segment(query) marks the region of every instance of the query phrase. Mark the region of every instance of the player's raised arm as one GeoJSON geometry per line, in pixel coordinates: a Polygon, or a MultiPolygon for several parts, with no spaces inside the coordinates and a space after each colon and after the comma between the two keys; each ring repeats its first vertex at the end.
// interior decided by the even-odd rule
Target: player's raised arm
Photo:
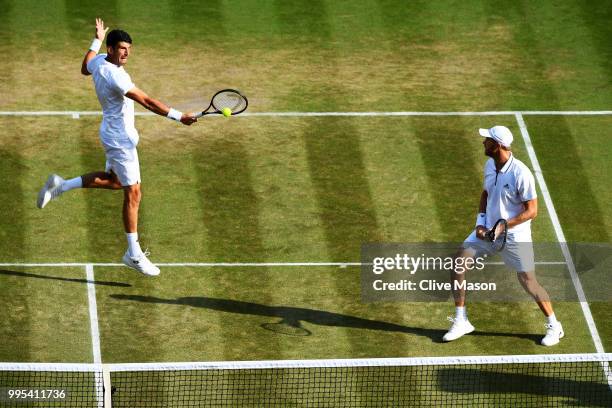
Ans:
{"type": "Polygon", "coordinates": [[[89,49],[85,55],[82,63],[81,72],[84,75],[92,75],[87,69],[87,65],[89,61],[97,55],[102,45],[105,35],[109,28],[104,28],[104,22],[100,18],[96,18],[95,36],[93,41],[89,49]]]}
{"type": "Polygon", "coordinates": [[[147,109],[157,114],[180,122],[186,125],[190,125],[198,121],[197,120],[193,113],[183,113],[171,108],[162,102],[149,96],[143,91],[136,87],[129,90],[125,95],[127,97],[137,102],[147,109]]]}

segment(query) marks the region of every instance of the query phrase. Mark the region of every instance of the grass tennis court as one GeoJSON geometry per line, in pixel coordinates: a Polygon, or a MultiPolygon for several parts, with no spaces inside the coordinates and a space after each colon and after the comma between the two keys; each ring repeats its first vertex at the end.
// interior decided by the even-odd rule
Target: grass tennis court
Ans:
{"type": "MultiPolygon", "coordinates": [[[[479,141],[467,133],[487,121],[509,121],[504,117],[314,118],[281,118],[243,117],[232,122],[210,121],[206,137],[178,135],[180,160],[166,160],[167,152],[175,146],[169,138],[142,142],[143,180],[160,180],[159,185],[146,186],[142,223],[143,239],[162,263],[198,262],[221,263],[359,262],[360,243],[372,241],[460,240],[464,232],[461,219],[471,219],[472,207],[448,198],[457,194],[479,196],[479,141]],[[460,137],[466,146],[460,161],[452,159],[451,148],[460,137]],[[435,141],[421,141],[417,135],[422,133],[435,135],[435,141]],[[434,226],[426,231],[418,228],[419,219],[434,226]],[[428,190],[428,185],[446,183],[446,187],[428,190]],[[434,159],[428,164],[422,152],[429,152],[434,159]],[[453,168],[462,168],[459,181],[453,168]],[[455,136],[452,129],[468,129],[455,136]]],[[[210,360],[353,357],[411,355],[488,354],[487,347],[498,352],[505,341],[513,352],[522,343],[524,353],[544,352],[536,343],[541,321],[534,304],[487,307],[473,311],[475,320],[482,318],[498,336],[474,336],[472,349],[439,344],[435,338],[443,333],[451,304],[436,305],[438,325],[432,326],[429,304],[362,304],[359,299],[359,267],[194,267],[164,267],[165,272],[158,280],[146,280],[121,268],[96,267],[96,278],[109,283],[97,285],[103,354],[110,361],[155,361],[157,357],[145,347],[149,340],[173,351],[169,360],[210,360]],[[264,307],[297,307],[305,313],[335,313],[336,324],[313,325],[309,339],[278,335],[258,327],[271,319],[230,311],[250,307],[240,301],[264,307]],[[389,330],[343,327],[342,317],[367,319],[392,325],[389,330]],[[136,321],[145,326],[147,334],[129,330],[136,321]],[[281,343],[273,350],[263,347],[275,338],[281,343]],[[172,299],[193,298],[194,306],[188,301],[172,305],[172,299]],[[245,342],[223,342],[227,336],[236,340],[241,332],[245,342]],[[504,314],[519,312],[514,318],[498,319],[498,313],[504,314]],[[170,338],[182,327],[186,332],[176,337],[179,347],[170,338]],[[159,344],[159,336],[168,333],[168,340],[159,344]],[[215,299],[229,303],[215,308],[215,299]],[[337,338],[337,347],[328,339],[337,338]]],[[[24,249],[5,262],[58,263],[100,263],[119,262],[109,254],[122,252],[124,241],[118,238],[120,195],[103,191],[76,191],[43,211],[25,203],[26,192],[8,238],[24,249]],[[49,244],[50,237],[64,231],[66,222],[75,225],[49,244]]],[[[19,165],[30,170],[19,174],[24,184],[33,186],[30,196],[36,193],[37,181],[45,177],[40,161],[64,174],[76,174],[80,168],[95,167],[100,160],[89,159],[89,152],[95,153],[95,136],[80,135],[66,125],[75,124],[80,128],[95,127],[97,118],[36,118],[29,121],[33,131],[53,124],[44,132],[56,147],[77,141],[81,155],[42,157],[35,143],[43,143],[42,137],[21,140],[19,165]],[[50,133],[63,127],[62,135],[50,133]]],[[[42,278],[61,276],[65,268],[25,268],[21,277],[9,269],[0,277],[33,287],[71,286],[85,294],[85,283],[42,278]]],[[[574,338],[559,345],[569,352],[592,352],[591,340],[582,319],[572,319],[574,338]]],[[[537,241],[554,241],[554,232],[544,206],[533,231],[537,241]]],[[[152,125],[166,125],[148,117],[140,119],[143,133],[159,131],[152,125]]],[[[557,305],[566,315],[581,317],[578,304],[557,305]]],[[[515,151],[518,157],[527,156],[520,144],[515,151]]],[[[24,302],[7,295],[6,302],[24,302]]],[[[17,322],[11,330],[19,330],[24,324],[17,322]]],[[[87,321],[74,323],[87,326],[87,321]]]]}
{"type": "MultiPolygon", "coordinates": [[[[612,244],[612,190],[608,154],[612,114],[589,115],[612,108],[610,4],[606,2],[504,2],[294,1],[238,2],[131,2],[51,1],[42,9],[34,1],[0,1],[0,52],[11,57],[0,64],[0,238],[0,274],[0,360],[4,362],[94,362],[88,292],[95,287],[101,359],[105,363],[443,356],[596,352],[579,302],[554,303],[567,335],[557,347],[539,346],[544,320],[533,302],[469,304],[469,314],[478,332],[453,343],[441,343],[453,303],[361,303],[359,266],[338,264],[359,262],[363,242],[460,242],[472,227],[482,183],[483,152],[477,128],[503,124],[515,134],[514,154],[532,168],[514,111],[521,111],[567,242],[612,244]],[[201,109],[216,90],[232,86],[249,96],[249,112],[273,115],[205,119],[188,128],[159,117],[137,116],[143,191],[139,231],[154,263],[211,263],[207,266],[163,266],[160,277],[149,280],[123,267],[106,264],[119,263],[126,246],[120,218],[122,192],[74,190],[39,211],[35,205],[37,193],[50,172],[71,177],[104,167],[104,156],[98,140],[99,116],[13,116],[6,112],[99,111],[91,80],[79,74],[81,60],[92,36],[95,16],[132,34],[134,52],[126,68],[138,87],[183,111],[201,109]],[[373,112],[507,112],[511,114],[456,116],[273,116],[283,112],[373,112]],[[293,333],[270,330],[288,321],[306,330],[293,333]],[[582,111],[573,115],[529,115],[528,111],[582,111]],[[85,264],[93,264],[94,282],[88,281],[85,264]],[[228,267],[218,263],[260,264],[228,267]],[[292,262],[328,264],[291,266],[292,262]]],[[[604,350],[612,349],[611,301],[589,302],[604,350]]],[[[558,241],[548,208],[540,198],[539,215],[532,228],[535,242],[558,241]]]]}

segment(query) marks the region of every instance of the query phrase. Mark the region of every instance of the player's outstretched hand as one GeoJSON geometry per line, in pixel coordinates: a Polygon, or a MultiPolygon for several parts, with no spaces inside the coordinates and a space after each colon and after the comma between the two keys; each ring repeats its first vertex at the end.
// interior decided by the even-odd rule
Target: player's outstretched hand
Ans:
{"type": "Polygon", "coordinates": [[[196,122],[197,122],[197,118],[194,113],[183,113],[180,122],[185,125],[189,125],[188,126],[196,122]]]}
{"type": "Polygon", "coordinates": [[[105,37],[106,33],[109,29],[108,27],[106,28],[104,27],[104,23],[102,19],[98,18],[96,18],[96,27],[95,38],[96,38],[102,41],[105,37]]]}

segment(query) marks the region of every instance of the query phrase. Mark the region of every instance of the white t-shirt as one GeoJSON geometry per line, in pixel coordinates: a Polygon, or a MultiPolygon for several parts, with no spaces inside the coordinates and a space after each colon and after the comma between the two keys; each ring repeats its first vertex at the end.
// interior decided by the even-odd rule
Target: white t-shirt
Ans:
{"type": "MultiPolygon", "coordinates": [[[[494,160],[491,158],[486,162],[484,172],[484,189],[488,194],[486,212],[486,227],[491,228],[499,218],[510,219],[524,211],[524,207],[523,203],[537,198],[535,182],[533,175],[528,167],[512,155],[499,172],[496,171],[494,160]]],[[[514,227],[508,230],[509,233],[517,233],[530,230],[531,219],[514,227]]]]}
{"type": "Polygon", "coordinates": [[[99,54],[89,61],[86,69],[92,74],[97,96],[102,107],[103,117],[100,129],[100,138],[105,147],[118,148],[129,148],[134,147],[138,144],[139,136],[134,124],[134,101],[124,96],[128,91],[135,87],[129,75],[123,67],[119,67],[105,60],[108,54],[99,54]]]}

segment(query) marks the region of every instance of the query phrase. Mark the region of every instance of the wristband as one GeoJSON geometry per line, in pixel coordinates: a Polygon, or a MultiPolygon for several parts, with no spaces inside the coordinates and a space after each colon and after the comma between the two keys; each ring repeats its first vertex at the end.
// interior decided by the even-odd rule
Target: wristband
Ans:
{"type": "Polygon", "coordinates": [[[476,227],[481,226],[486,226],[486,213],[479,213],[476,220],[476,227]]]}
{"type": "Polygon", "coordinates": [[[172,108],[171,107],[167,115],[168,118],[175,120],[180,122],[182,116],[182,112],[179,111],[172,108]]]}
{"type": "Polygon", "coordinates": [[[102,43],[102,42],[100,39],[96,38],[93,39],[91,46],[90,44],[89,50],[93,51],[97,53],[98,53],[101,47],[102,43]]]}

